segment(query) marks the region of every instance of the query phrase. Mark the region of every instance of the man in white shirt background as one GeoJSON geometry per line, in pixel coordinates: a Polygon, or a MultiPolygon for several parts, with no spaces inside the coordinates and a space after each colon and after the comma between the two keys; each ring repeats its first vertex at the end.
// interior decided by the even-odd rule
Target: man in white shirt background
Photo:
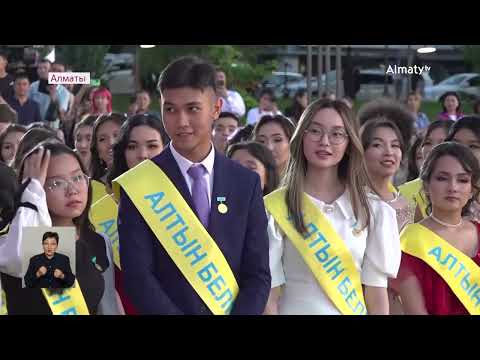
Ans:
{"type": "Polygon", "coordinates": [[[270,116],[279,115],[283,114],[278,110],[275,97],[273,92],[270,88],[266,88],[261,91],[259,98],[259,106],[254,108],[250,109],[247,115],[247,124],[255,125],[264,115],[272,115],[270,116]]]}
{"type": "Polygon", "coordinates": [[[237,91],[227,89],[227,80],[225,72],[222,69],[218,68],[216,70],[216,79],[217,95],[223,99],[222,112],[229,112],[234,114],[239,118],[245,116],[246,109],[244,101],[241,95],[237,91]]]}

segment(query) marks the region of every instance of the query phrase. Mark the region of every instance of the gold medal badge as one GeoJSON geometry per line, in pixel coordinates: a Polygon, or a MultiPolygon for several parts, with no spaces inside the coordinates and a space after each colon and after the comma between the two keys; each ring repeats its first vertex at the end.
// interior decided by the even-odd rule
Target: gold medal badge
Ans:
{"type": "Polygon", "coordinates": [[[228,212],[228,208],[226,204],[223,203],[227,200],[226,199],[225,197],[217,197],[217,202],[219,202],[218,206],[217,208],[219,213],[224,214],[226,214],[228,212]]]}

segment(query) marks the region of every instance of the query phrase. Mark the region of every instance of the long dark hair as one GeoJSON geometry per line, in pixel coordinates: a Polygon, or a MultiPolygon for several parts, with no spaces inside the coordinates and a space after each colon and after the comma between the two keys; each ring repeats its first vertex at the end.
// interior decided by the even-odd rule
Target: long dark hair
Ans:
{"type": "Polygon", "coordinates": [[[83,127],[92,127],[92,129],[94,125],[96,120],[98,117],[94,115],[90,115],[86,116],[80,121],[74,125],[73,130],[73,140],[75,141],[76,134],[79,129],[83,127]]]}
{"type": "Polygon", "coordinates": [[[425,135],[421,144],[421,147],[423,147],[425,143],[428,139],[431,133],[435,130],[439,128],[442,128],[448,136],[449,131],[451,127],[455,122],[452,120],[437,120],[432,122],[431,122],[427,128],[425,135]]]}
{"type": "Polygon", "coordinates": [[[461,101],[459,95],[454,91],[448,91],[440,97],[439,101],[441,104],[444,112],[447,112],[447,110],[444,104],[447,97],[449,96],[453,96],[457,99],[458,103],[458,105],[456,109],[456,113],[460,113],[462,111],[461,108],[461,101]]]}
{"type": "Polygon", "coordinates": [[[462,129],[467,129],[473,132],[476,137],[480,141],[480,116],[467,116],[460,119],[453,124],[450,128],[447,137],[444,141],[454,141],[453,139],[458,131],[462,129]]]}
{"type": "Polygon", "coordinates": [[[296,123],[298,123],[299,120],[304,110],[305,112],[305,107],[300,103],[298,99],[303,97],[306,93],[306,89],[301,89],[297,90],[294,96],[293,103],[291,107],[286,114],[290,119],[296,123]]]}
{"type": "Polygon", "coordinates": [[[228,147],[226,156],[229,158],[232,158],[235,152],[241,150],[246,150],[249,154],[262,163],[265,169],[266,173],[266,180],[265,185],[263,191],[263,196],[267,195],[273,191],[278,187],[279,183],[279,179],[276,170],[275,162],[273,156],[271,152],[267,147],[262,144],[255,142],[245,142],[241,143],[237,143],[229,147],[228,147]]]}
{"type": "MultiPolygon", "coordinates": [[[[441,157],[448,156],[454,157],[462,166],[465,171],[471,176],[471,183],[473,191],[473,197],[470,198],[462,210],[462,216],[468,215],[471,203],[478,195],[480,189],[478,183],[480,176],[480,166],[477,159],[469,148],[463,144],[452,142],[445,142],[436,146],[435,146],[424,161],[420,174],[420,177],[424,185],[429,183],[437,162],[441,157]]],[[[432,210],[432,205],[429,195],[426,194],[427,202],[427,213],[430,214],[432,210]]]]}
{"type": "MultiPolygon", "coordinates": [[[[52,142],[47,140],[40,143],[33,148],[24,158],[20,166],[19,173],[19,181],[21,182],[23,178],[24,166],[25,160],[32,154],[38,152],[42,148],[46,150],[50,150],[51,159],[55,156],[65,154],[73,156],[78,162],[81,169],[84,174],[86,174],[86,170],[78,154],[73,150],[64,144],[57,142],[52,142]]],[[[90,230],[95,231],[88,217],[88,213],[91,205],[92,195],[92,189],[89,183],[88,192],[88,198],[87,205],[85,209],[82,214],[78,217],[73,219],[73,222],[78,229],[82,232],[82,230],[90,230]]]]}
{"type": "Polygon", "coordinates": [[[26,154],[30,152],[37,144],[48,139],[52,141],[56,141],[61,143],[61,141],[53,131],[42,128],[32,128],[25,133],[20,142],[13,163],[13,167],[18,174],[20,165],[23,161],[26,154]]]}
{"type": "MultiPolygon", "coordinates": [[[[73,219],[73,223],[79,232],[80,236],[92,250],[97,257],[96,261],[105,271],[109,265],[109,264],[106,252],[104,254],[105,245],[105,241],[101,235],[97,234],[89,218],[89,214],[92,201],[92,187],[89,181],[87,203],[85,208],[81,215],[73,219]],[[101,252],[97,251],[102,248],[101,252]]],[[[78,154],[73,150],[61,142],[54,142],[47,140],[40,143],[29,152],[20,165],[19,177],[19,181],[22,182],[24,167],[24,161],[30,155],[40,150],[41,147],[51,152],[51,162],[54,156],[65,154],[73,156],[77,161],[82,172],[87,175],[86,170],[78,154]]]]}
{"type": "Polygon", "coordinates": [[[296,230],[303,235],[307,231],[302,214],[304,186],[304,181],[308,166],[303,147],[304,141],[304,135],[318,112],[325,109],[331,109],[338,113],[342,119],[349,138],[349,142],[343,158],[338,165],[338,179],[344,183],[349,191],[351,204],[355,217],[361,225],[361,229],[369,228],[371,223],[371,209],[367,197],[366,187],[375,190],[374,186],[369,179],[365,162],[363,147],[358,135],[358,125],[353,112],[345,103],[339,100],[320,99],[311,103],[302,115],[290,143],[291,155],[289,159],[284,179],[281,184],[286,187],[286,202],[289,215],[293,220],[296,230]]]}
{"type": "Polygon", "coordinates": [[[26,127],[21,125],[15,124],[10,124],[0,135],[0,161],[5,162],[1,153],[1,148],[2,148],[6,138],[8,134],[13,133],[19,132],[25,134],[27,131],[26,127]]]}
{"type": "Polygon", "coordinates": [[[265,124],[273,123],[277,124],[281,127],[287,138],[289,142],[292,137],[295,130],[295,124],[288,118],[282,115],[263,115],[260,119],[255,126],[253,132],[255,138],[257,137],[260,130],[265,124]]]}
{"type": "Polygon", "coordinates": [[[92,179],[99,181],[107,174],[107,166],[105,162],[99,158],[97,147],[97,139],[99,128],[109,121],[113,122],[117,124],[120,128],[126,119],[125,114],[115,113],[110,114],[100,115],[94,123],[92,139],[91,148],[91,159],[90,172],[92,175],[92,179]]]}
{"type": "Polygon", "coordinates": [[[411,146],[408,153],[408,170],[407,181],[411,181],[418,178],[419,176],[420,170],[417,166],[416,161],[416,153],[418,149],[421,145],[423,141],[423,137],[421,135],[417,136],[415,140],[411,146]]]}
{"type": "MultiPolygon", "coordinates": [[[[360,108],[358,114],[359,125],[362,126],[367,122],[374,119],[385,119],[390,121],[396,125],[402,138],[402,142],[406,147],[409,144],[414,131],[415,118],[413,116],[403,105],[396,101],[383,98],[381,98],[367,103],[360,108]]],[[[405,153],[404,149],[401,150],[405,153]]]]}
{"type": "Polygon", "coordinates": [[[17,192],[18,188],[18,184],[16,174],[13,169],[8,166],[2,162],[0,162],[0,232],[4,229],[6,225],[10,223],[14,217],[16,208],[15,203],[15,196],[17,192]]]}
{"type": "Polygon", "coordinates": [[[252,138],[254,127],[252,124],[249,124],[244,127],[237,129],[236,133],[235,134],[228,142],[228,143],[227,147],[233,145],[237,143],[244,142],[252,140],[252,138]]]}
{"type": "Polygon", "coordinates": [[[377,129],[382,128],[388,128],[394,131],[398,139],[402,153],[402,160],[405,155],[406,151],[404,140],[401,132],[395,123],[386,118],[381,118],[377,119],[373,119],[368,121],[362,126],[360,130],[360,134],[362,145],[365,151],[371,145],[373,138],[374,133],[377,129]]]}
{"type": "Polygon", "coordinates": [[[157,131],[160,135],[164,146],[168,143],[169,139],[166,133],[162,123],[158,118],[147,113],[133,116],[124,122],[120,130],[120,134],[113,148],[113,162],[112,167],[107,176],[107,183],[111,186],[112,181],[116,178],[121,175],[129,169],[126,161],[125,154],[130,138],[130,135],[133,129],[139,126],[147,126],[157,131]]]}

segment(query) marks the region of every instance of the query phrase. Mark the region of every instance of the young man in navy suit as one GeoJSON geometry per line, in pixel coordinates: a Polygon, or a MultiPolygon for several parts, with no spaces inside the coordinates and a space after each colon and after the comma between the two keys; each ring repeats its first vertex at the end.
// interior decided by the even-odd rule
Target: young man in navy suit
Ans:
{"type": "MultiPolygon", "coordinates": [[[[159,83],[161,98],[162,117],[166,131],[171,139],[169,146],[152,160],[168,177],[201,222],[224,256],[240,289],[231,309],[231,315],[258,315],[263,313],[270,291],[270,280],[267,226],[267,219],[258,175],[228,159],[223,155],[215,151],[212,141],[212,124],[221,112],[222,99],[217,97],[215,83],[215,68],[204,60],[194,57],[183,57],[169,64],[162,74],[159,83]]],[[[213,314],[187,280],[151,230],[127,194],[122,189],[120,197],[118,228],[120,243],[120,259],[123,272],[126,292],[140,314],[186,314],[190,315],[213,314]]]]}

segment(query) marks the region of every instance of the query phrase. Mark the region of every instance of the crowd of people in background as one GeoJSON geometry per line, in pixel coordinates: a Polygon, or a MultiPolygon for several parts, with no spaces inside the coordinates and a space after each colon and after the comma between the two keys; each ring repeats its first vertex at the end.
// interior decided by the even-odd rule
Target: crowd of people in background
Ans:
{"type": "Polygon", "coordinates": [[[154,164],[165,172],[225,255],[238,286],[232,314],[418,314],[455,315],[473,313],[468,301],[479,300],[475,272],[465,294],[437,265],[446,263],[445,254],[433,253],[434,263],[417,243],[424,240],[450,252],[452,258],[470,260],[467,271],[480,270],[480,200],[479,189],[480,163],[480,101],[474,102],[472,114],[465,114],[459,94],[450,91],[439,99],[443,110],[432,120],[422,110],[422,95],[411,91],[403,103],[388,98],[375,99],[356,109],[351,97],[337,98],[329,92],[309,101],[305,88],[298,91],[283,114],[271,88],[260,91],[257,106],[247,109],[240,93],[228,87],[226,72],[197,58],[180,58],[166,68],[159,83],[161,113],[152,111],[152,94],[142,89],[130,99],[127,112],[116,112],[112,95],[107,86],[69,86],[48,84],[48,73],[70,71],[67,64],[42,60],[37,67],[38,80],[31,83],[26,73],[7,74],[8,57],[0,52],[0,242],[1,304],[8,314],[53,314],[39,289],[22,289],[18,261],[23,226],[74,226],[77,234],[77,277],[90,314],[212,314],[176,267],[158,263],[170,258],[159,244],[125,184],[116,195],[117,180],[139,172],[144,164],[154,164]],[[350,284],[357,292],[352,303],[341,296],[354,296],[344,281],[338,295],[312,264],[313,258],[336,276],[349,270],[350,284]],[[196,198],[204,193],[196,179],[203,179],[208,190],[204,200],[222,215],[232,212],[231,224],[221,223],[208,211],[206,224],[196,198]],[[114,236],[95,221],[96,212],[107,204],[114,210],[114,236]],[[298,241],[303,237],[317,253],[311,259],[298,241]],[[189,172],[197,165],[205,171],[197,178],[189,172]],[[224,193],[215,192],[224,177],[232,182],[221,186],[224,193]],[[318,218],[323,219],[324,233],[319,232],[318,218]],[[344,262],[334,266],[336,255],[344,262]],[[239,245],[224,242],[235,238],[239,245]],[[149,301],[142,298],[148,292],[149,301]]]}

